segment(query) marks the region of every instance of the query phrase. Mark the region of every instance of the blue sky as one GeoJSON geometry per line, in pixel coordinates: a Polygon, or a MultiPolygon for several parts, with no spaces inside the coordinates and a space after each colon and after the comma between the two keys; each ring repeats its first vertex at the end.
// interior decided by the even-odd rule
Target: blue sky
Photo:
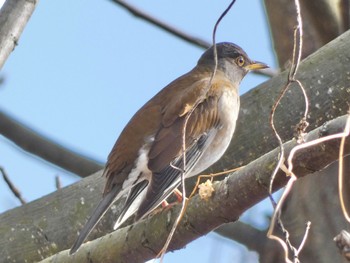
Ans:
{"type": "MultiPolygon", "coordinates": [[[[185,73],[194,67],[203,50],[187,43],[131,15],[109,0],[101,1],[65,1],[39,1],[38,6],[23,33],[18,45],[7,61],[1,73],[6,82],[0,88],[0,105],[1,109],[32,128],[73,150],[83,153],[99,161],[104,162],[117,137],[132,115],[150,98],[172,80],[185,73]]],[[[275,63],[266,19],[261,1],[248,1],[238,0],[228,15],[224,19],[218,29],[216,42],[225,41],[233,42],[243,47],[252,59],[262,61],[274,67],[275,63]]],[[[76,182],[79,178],[22,151],[6,139],[0,136],[0,165],[4,167],[12,180],[27,201],[35,200],[55,190],[54,176],[59,175],[64,186],[76,182]]],[[[201,0],[151,1],[129,1],[129,2],[160,19],[188,33],[210,41],[213,25],[229,2],[201,0]]],[[[216,258],[216,262],[228,262],[237,257],[242,248],[233,249],[231,242],[218,242],[219,237],[212,234],[205,238],[202,238],[181,251],[167,255],[164,262],[173,262],[196,255],[196,259],[203,257],[203,262],[215,262],[209,258],[215,246],[222,251],[221,258],[216,258]]],[[[13,196],[4,183],[0,181],[0,213],[20,204],[13,196]]],[[[241,84],[241,94],[267,79],[263,77],[251,74],[241,84]]],[[[247,262],[252,255],[244,253],[247,257],[243,261],[247,262]]]]}

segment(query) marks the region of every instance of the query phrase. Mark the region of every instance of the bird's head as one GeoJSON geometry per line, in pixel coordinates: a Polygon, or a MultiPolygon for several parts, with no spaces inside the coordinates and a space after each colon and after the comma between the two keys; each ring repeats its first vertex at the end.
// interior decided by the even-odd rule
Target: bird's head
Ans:
{"type": "MultiPolygon", "coordinates": [[[[247,73],[252,70],[262,69],[268,67],[266,64],[259,62],[251,60],[243,49],[236,45],[232,43],[226,42],[216,44],[218,63],[217,69],[225,73],[229,79],[233,82],[240,82],[247,73]]],[[[198,66],[203,66],[207,67],[214,68],[215,64],[214,55],[214,50],[213,46],[204,52],[198,62],[198,66]]]]}

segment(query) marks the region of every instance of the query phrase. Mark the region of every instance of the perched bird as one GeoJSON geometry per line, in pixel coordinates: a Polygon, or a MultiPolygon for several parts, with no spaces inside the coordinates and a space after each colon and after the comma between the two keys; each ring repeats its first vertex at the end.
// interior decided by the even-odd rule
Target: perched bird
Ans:
{"type": "Polygon", "coordinates": [[[239,84],[246,74],[251,70],[266,68],[265,64],[250,60],[245,52],[235,44],[225,42],[216,45],[217,53],[217,68],[215,76],[211,79],[215,67],[214,48],[209,48],[200,58],[196,66],[189,72],[170,83],[143,106],[132,118],[122,132],[109,155],[104,174],[107,179],[102,199],[81,231],[69,253],[74,253],[81,245],[103,215],[114,202],[123,196],[127,195],[126,201],[113,229],[116,229],[127,219],[135,213],[135,221],[142,219],[158,206],[180,185],[182,171],[186,178],[197,175],[220,159],[229,145],[234,132],[239,110],[239,84]],[[183,171],[183,160],[184,156],[182,148],[184,142],[185,148],[186,167],[183,171]],[[183,132],[186,121],[185,140],[183,143],[183,132]]]}

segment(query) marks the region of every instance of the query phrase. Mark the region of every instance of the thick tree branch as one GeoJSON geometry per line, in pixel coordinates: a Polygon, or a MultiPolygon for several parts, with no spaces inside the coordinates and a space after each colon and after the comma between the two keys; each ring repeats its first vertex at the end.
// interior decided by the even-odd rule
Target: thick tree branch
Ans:
{"type": "Polygon", "coordinates": [[[266,235],[266,231],[263,231],[255,228],[248,224],[238,221],[239,222],[225,224],[216,229],[215,232],[223,237],[233,240],[241,244],[246,246],[249,250],[253,250],[260,254],[266,242],[271,242],[275,244],[277,249],[278,247],[277,243],[268,239],[266,235]]]}
{"type": "Polygon", "coordinates": [[[259,255],[259,262],[263,263],[284,262],[284,257],[283,252],[280,248],[279,244],[275,241],[267,238],[266,234],[267,230],[259,230],[255,228],[248,224],[239,221],[237,222],[225,224],[221,226],[214,231],[222,236],[240,243],[245,246],[250,250],[256,251],[259,255]]]}
{"type": "MultiPolygon", "coordinates": [[[[24,261],[24,257],[29,261],[37,261],[62,250],[69,248],[82,226],[100,198],[104,182],[99,173],[84,179],[78,183],[58,191],[48,196],[0,215],[1,228],[0,253],[3,257],[24,261]]],[[[310,99],[310,115],[308,120],[312,129],[321,125],[327,120],[346,114],[348,108],[349,88],[348,72],[350,57],[350,31],[343,35],[302,62],[299,71],[299,79],[303,82],[310,99]]],[[[236,131],[229,149],[225,155],[211,170],[216,172],[246,164],[277,146],[276,140],[271,132],[268,122],[271,107],[286,79],[287,73],[283,73],[263,84],[241,97],[241,109],[236,131]]],[[[293,135],[292,126],[299,122],[299,118],[303,111],[304,104],[300,99],[298,91],[292,88],[282,102],[281,106],[276,114],[276,123],[280,134],[285,140],[293,135]]],[[[112,226],[120,207],[117,203],[104,217],[99,225],[91,234],[90,239],[97,238],[111,231],[112,226]]],[[[251,193],[256,193],[251,187],[258,183],[254,175],[247,175],[252,181],[246,184],[251,188],[239,189],[244,198],[251,198],[251,193]]],[[[246,209],[255,201],[253,199],[245,200],[231,204],[240,206],[237,213],[246,209]]],[[[150,229],[144,229],[139,232],[137,239],[140,244],[140,237],[144,237],[144,246],[154,237],[141,234],[150,229]]],[[[208,203],[202,203],[195,219],[202,220],[202,209],[208,209],[208,203]]],[[[181,230],[184,240],[190,240],[195,238],[194,233],[181,230]]],[[[162,224],[168,225],[165,211],[151,221],[166,219],[162,224]]],[[[267,170],[266,163],[257,169],[258,174],[267,170]]],[[[324,165],[331,160],[323,155],[323,159],[317,160],[324,165]]],[[[195,228],[198,232],[205,233],[210,228],[210,224],[206,229],[195,228]]],[[[261,196],[254,196],[256,201],[264,196],[265,192],[258,192],[261,196]]],[[[214,218],[208,217],[206,221],[214,226],[214,218]]],[[[305,173],[309,173],[313,170],[318,169],[317,165],[309,168],[305,173]]],[[[236,181],[237,187],[245,180],[246,176],[241,176],[242,181],[236,181]]],[[[220,208],[234,211],[230,206],[226,208],[224,204],[220,208]]],[[[232,214],[228,219],[234,219],[236,215],[232,214]]],[[[193,211],[189,208],[188,212],[195,216],[193,211]]],[[[155,255],[148,250],[149,256],[155,255]]],[[[302,174],[296,169],[297,175],[302,174]]],[[[224,216],[216,219],[223,220],[224,216]]]]}
{"type": "Polygon", "coordinates": [[[20,36],[24,29],[27,23],[35,9],[38,0],[7,0],[4,4],[0,11],[0,69],[2,68],[9,55],[14,49],[18,43],[20,36]]]}
{"type": "MultiPolygon", "coordinates": [[[[191,199],[184,216],[170,245],[170,251],[180,249],[188,243],[201,236],[206,234],[224,223],[236,221],[244,211],[268,196],[268,187],[271,174],[277,162],[280,149],[275,149],[249,164],[237,172],[230,175],[224,180],[214,184],[215,194],[213,198],[208,201],[201,200],[198,195],[191,199]]],[[[67,250],[45,260],[41,263],[57,262],[103,262],[107,263],[142,262],[156,257],[167,237],[169,229],[172,225],[180,209],[180,203],[171,209],[165,210],[154,216],[143,221],[116,231],[106,236],[87,243],[75,254],[71,256],[67,250]]],[[[294,167],[293,172],[299,177],[307,175],[312,171],[317,171],[337,160],[340,140],[335,140],[321,143],[311,148],[299,151],[294,158],[294,167]]],[[[328,135],[343,132],[348,115],[338,118],[309,133],[305,138],[306,142],[320,138],[328,135]]],[[[274,182],[275,191],[287,184],[288,177],[280,170],[274,182]]],[[[287,156],[297,144],[295,139],[284,144],[287,156]]],[[[346,141],[346,154],[350,154],[350,137],[346,141]]]]}
{"type": "Polygon", "coordinates": [[[99,163],[77,153],[72,151],[36,132],[17,121],[0,110],[0,134],[13,142],[22,149],[66,170],[82,177],[85,177],[103,168],[103,164],[99,163]]]}
{"type": "MultiPolygon", "coordinates": [[[[349,29],[349,15],[350,11],[349,6],[349,1],[337,1],[321,0],[315,1],[301,0],[301,9],[303,21],[303,51],[302,58],[306,57],[318,49],[344,32],[349,29]]],[[[280,67],[285,69],[289,64],[293,48],[293,31],[296,24],[296,9],[293,1],[285,0],[264,0],[274,46],[278,59],[280,67]]]]}
{"type": "Polygon", "coordinates": [[[346,19],[346,16],[348,19],[350,11],[349,6],[349,1],[340,1],[318,0],[317,2],[304,0],[305,1],[301,1],[302,7],[305,11],[305,16],[307,16],[316,32],[323,43],[327,43],[335,38],[344,32],[349,29],[349,20],[346,19]]]}

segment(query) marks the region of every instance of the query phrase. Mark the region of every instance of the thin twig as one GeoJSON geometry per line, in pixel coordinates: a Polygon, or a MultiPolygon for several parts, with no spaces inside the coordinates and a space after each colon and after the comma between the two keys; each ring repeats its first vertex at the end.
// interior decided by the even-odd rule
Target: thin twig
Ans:
{"type": "Polygon", "coordinates": [[[304,236],[300,245],[296,253],[297,253],[297,257],[299,254],[302,250],[306,242],[309,232],[311,226],[311,222],[309,220],[306,225],[306,229],[304,235],[304,236]]]}
{"type": "MultiPolygon", "coordinates": [[[[287,161],[288,167],[288,171],[286,172],[290,177],[281,197],[275,208],[274,214],[271,220],[270,227],[267,234],[268,237],[277,241],[280,243],[285,253],[285,261],[289,263],[290,261],[288,257],[288,245],[295,254],[293,259],[298,263],[298,256],[304,244],[307,237],[308,232],[310,225],[308,223],[304,238],[298,250],[292,245],[289,240],[289,233],[284,229],[286,241],[284,241],[280,238],[272,234],[274,229],[273,225],[274,226],[277,220],[279,220],[279,216],[275,216],[281,211],[281,208],[286,198],[291,190],[294,183],[297,179],[293,172],[293,164],[292,160],[295,154],[300,150],[322,143],[326,141],[333,140],[338,138],[342,138],[341,144],[344,149],[345,139],[349,135],[350,129],[350,115],[347,120],[346,125],[343,132],[341,133],[331,135],[298,145],[293,148],[290,153],[287,161]]],[[[340,151],[340,156],[344,157],[343,156],[343,152],[340,151]]]]}
{"type": "Polygon", "coordinates": [[[216,34],[218,26],[222,20],[226,15],[232,7],[235,2],[235,0],[233,0],[220,16],[216,23],[215,24],[212,35],[212,44],[214,48],[214,59],[215,65],[214,70],[213,72],[208,86],[210,87],[212,80],[214,77],[216,73],[218,64],[217,52],[216,43],[216,34]]]}
{"type": "MultiPolygon", "coordinates": [[[[209,42],[198,37],[195,37],[166,23],[158,19],[130,4],[125,1],[121,0],[112,0],[113,2],[129,11],[133,15],[150,23],[155,26],[160,28],[173,35],[189,43],[201,48],[208,49],[211,45],[209,42]]],[[[258,70],[253,71],[253,74],[257,74],[266,76],[271,77],[276,76],[279,72],[278,70],[269,68],[270,69],[258,70]]]]}
{"type": "Polygon", "coordinates": [[[206,49],[210,47],[210,43],[206,41],[196,37],[194,37],[176,28],[171,26],[164,22],[150,15],[130,4],[122,0],[111,0],[120,6],[126,9],[132,14],[137,17],[142,19],[166,31],[171,34],[176,36],[185,41],[200,47],[206,49]]]}
{"type": "Polygon", "coordinates": [[[280,152],[278,158],[278,162],[275,168],[271,177],[269,188],[269,194],[272,195],[273,183],[276,175],[281,166],[284,159],[284,149],[282,140],[275,126],[274,121],[275,112],[282,98],[286,92],[288,88],[290,83],[288,82],[286,86],[285,86],[277,99],[272,107],[272,109],[270,115],[270,125],[278,142],[280,150],[280,152]]]}
{"type": "Polygon", "coordinates": [[[196,102],[186,116],[183,127],[182,132],[182,146],[183,166],[183,170],[181,174],[182,194],[183,198],[180,212],[174,223],[166,241],[163,247],[157,257],[160,257],[160,261],[161,263],[171,241],[174,234],[185,212],[187,203],[186,198],[185,184],[186,162],[186,131],[188,122],[191,116],[197,107],[206,97],[216,73],[218,64],[217,52],[216,43],[216,34],[217,28],[219,24],[232,7],[236,0],[232,0],[228,7],[224,11],[220,16],[215,25],[213,31],[213,35],[212,40],[214,55],[214,61],[215,65],[207,86],[204,93],[202,98],[198,98],[196,102]]]}
{"type": "MultiPolygon", "coordinates": [[[[339,138],[343,139],[347,137],[349,134],[350,127],[349,122],[350,121],[347,121],[343,132],[341,133],[331,135],[320,138],[312,141],[306,142],[302,144],[295,146],[291,151],[287,160],[288,170],[289,173],[293,174],[293,164],[292,160],[294,156],[299,150],[307,148],[324,142],[330,140],[338,139],[339,138]]],[[[349,120],[350,116],[349,118],[347,120],[349,120]]]]}
{"type": "Polygon", "coordinates": [[[274,227],[276,220],[279,220],[279,216],[275,215],[280,212],[283,204],[286,198],[291,190],[293,185],[297,178],[293,172],[293,164],[292,160],[295,154],[299,151],[306,148],[314,146],[323,142],[336,139],[341,137],[341,144],[340,151],[339,155],[343,157],[343,153],[342,148],[344,149],[345,139],[349,135],[350,131],[350,115],[347,119],[346,125],[342,133],[335,134],[324,137],[300,144],[294,147],[291,151],[287,160],[288,169],[287,173],[290,177],[290,178],[277,205],[273,216],[271,220],[270,228],[269,228],[267,236],[272,239],[277,240],[282,246],[285,253],[285,261],[289,263],[288,254],[287,244],[294,253],[294,261],[299,263],[298,256],[303,247],[307,237],[311,222],[308,222],[306,231],[303,239],[298,250],[289,242],[289,234],[287,231],[286,241],[284,241],[278,237],[272,234],[274,227]]]}
{"type": "Polygon", "coordinates": [[[25,204],[26,204],[26,202],[22,197],[21,193],[20,192],[14,185],[9,178],[3,167],[0,166],[0,171],[2,175],[4,180],[13,194],[18,198],[22,205],[25,204]]]}
{"type": "MultiPolygon", "coordinates": [[[[286,198],[291,190],[293,185],[297,178],[289,169],[287,174],[290,178],[280,199],[276,206],[276,204],[271,195],[273,183],[278,170],[282,167],[284,159],[284,149],[282,140],[275,127],[274,122],[274,114],[281,100],[292,83],[296,83],[302,91],[304,96],[305,106],[304,116],[303,117],[297,126],[298,136],[298,143],[302,143],[304,140],[305,131],[308,126],[306,120],[308,112],[308,98],[305,90],[300,81],[296,79],[296,75],[301,59],[303,39],[303,31],[299,0],[294,0],[297,18],[297,25],[294,30],[294,35],[293,39],[294,41],[293,48],[292,65],[288,75],[288,81],[287,83],[281,92],[272,109],[270,120],[270,124],[278,141],[280,150],[279,159],[277,164],[271,177],[269,189],[270,198],[274,207],[274,212],[271,221],[267,236],[271,239],[277,240],[281,245],[284,251],[285,261],[289,263],[290,262],[288,255],[288,247],[294,252],[294,262],[299,262],[298,256],[299,252],[291,243],[289,239],[289,232],[283,227],[283,223],[280,218],[281,212],[281,208],[283,205],[286,198]],[[276,222],[280,225],[285,236],[285,241],[273,234],[273,233],[276,222]]],[[[291,153],[288,158],[291,159],[291,153]]]]}
{"type": "MultiPolygon", "coordinates": [[[[286,241],[285,241],[277,236],[273,235],[274,227],[276,223],[276,222],[279,218],[280,209],[290,190],[296,178],[295,176],[292,176],[285,187],[285,190],[284,190],[279,202],[277,204],[275,208],[274,213],[271,219],[270,226],[267,233],[267,237],[274,240],[278,241],[282,247],[284,252],[284,256],[285,262],[289,263],[293,263],[289,259],[288,252],[288,248],[287,243],[289,243],[289,235],[288,231],[283,228],[283,232],[285,236],[286,241]]],[[[280,224],[283,225],[281,221],[280,220],[280,224]]]]}
{"type": "Polygon", "coordinates": [[[294,31],[294,38],[293,51],[292,64],[291,69],[289,73],[289,79],[291,80],[295,80],[295,78],[301,59],[302,52],[303,38],[303,28],[301,14],[300,5],[299,0],[295,0],[294,3],[295,3],[297,18],[297,25],[294,31]]]}
{"type": "Polygon", "coordinates": [[[58,175],[56,176],[55,177],[55,185],[57,190],[62,188],[61,183],[60,177],[58,175]]]}
{"type": "MultiPolygon", "coordinates": [[[[286,198],[291,190],[293,185],[297,178],[293,172],[293,164],[292,160],[295,154],[299,151],[306,148],[314,146],[323,142],[340,138],[345,142],[345,138],[349,135],[350,129],[350,120],[349,122],[350,117],[348,117],[344,131],[341,133],[331,135],[300,144],[294,147],[291,151],[287,160],[288,169],[287,173],[290,177],[290,178],[277,205],[273,216],[271,220],[270,228],[269,228],[267,236],[272,239],[277,240],[282,246],[285,252],[286,262],[291,262],[288,258],[288,252],[286,243],[288,244],[291,250],[295,252],[295,260],[299,260],[297,258],[302,246],[301,244],[300,247],[297,251],[294,246],[291,245],[288,238],[286,238],[286,242],[278,237],[273,235],[274,226],[278,218],[277,213],[279,213],[284,202],[286,198]]],[[[289,234],[286,235],[289,236],[289,234]]]]}
{"type": "MultiPolygon", "coordinates": [[[[163,262],[163,259],[166,252],[168,248],[174,234],[184,214],[186,206],[186,193],[185,184],[186,162],[186,128],[188,120],[193,111],[194,107],[192,109],[186,117],[185,120],[183,127],[182,134],[182,148],[183,164],[183,168],[181,171],[181,184],[182,188],[181,189],[182,199],[182,203],[180,211],[172,227],[170,232],[164,245],[158,254],[156,258],[160,258],[160,262],[163,262]]],[[[181,169],[179,168],[174,168],[179,170],[181,169]]]]}
{"type": "Polygon", "coordinates": [[[344,153],[345,137],[349,135],[350,127],[350,114],[347,120],[346,125],[344,132],[344,136],[342,137],[340,145],[339,156],[338,167],[339,165],[338,172],[338,187],[340,203],[342,212],[343,212],[345,218],[349,223],[350,221],[350,217],[345,205],[343,194],[343,179],[344,175],[343,164],[344,153]],[[345,133],[346,134],[348,135],[345,136],[345,133]]]}

